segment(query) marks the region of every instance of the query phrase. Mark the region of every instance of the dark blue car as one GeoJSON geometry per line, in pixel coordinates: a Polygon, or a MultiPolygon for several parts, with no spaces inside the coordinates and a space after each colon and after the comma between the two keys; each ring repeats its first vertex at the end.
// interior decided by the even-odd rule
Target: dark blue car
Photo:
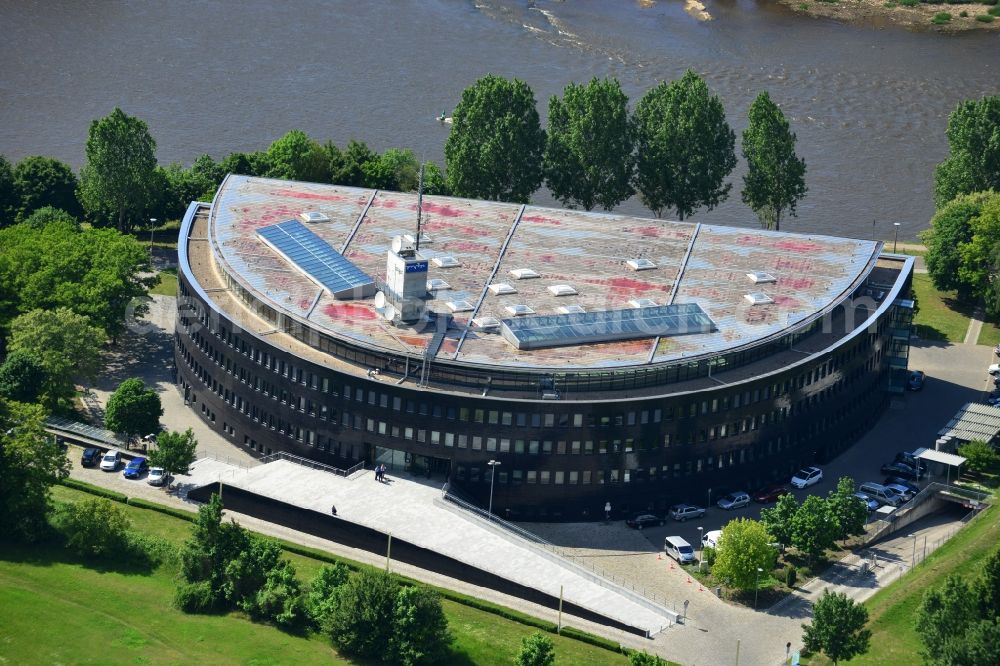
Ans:
{"type": "Polygon", "coordinates": [[[148,471],[148,463],[146,459],[141,457],[138,457],[131,460],[127,465],[123,472],[123,477],[130,479],[138,479],[145,473],[148,471]]]}

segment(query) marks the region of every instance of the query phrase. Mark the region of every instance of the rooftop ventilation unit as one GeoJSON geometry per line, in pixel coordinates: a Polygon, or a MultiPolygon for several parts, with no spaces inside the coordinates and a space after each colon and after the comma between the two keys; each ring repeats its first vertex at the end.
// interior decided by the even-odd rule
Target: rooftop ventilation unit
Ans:
{"type": "Polygon", "coordinates": [[[555,296],[566,296],[577,295],[577,290],[569,285],[561,284],[559,285],[552,285],[547,288],[550,293],[555,296]]]}
{"type": "Polygon", "coordinates": [[[566,305],[557,307],[556,309],[559,314],[568,314],[583,313],[587,311],[584,308],[578,305],[566,305]]]}
{"type": "Polygon", "coordinates": [[[451,268],[458,267],[462,264],[452,256],[448,255],[433,258],[432,261],[438,268],[451,268]]]}
{"type": "Polygon", "coordinates": [[[649,270],[657,268],[657,265],[653,262],[645,258],[629,259],[626,263],[630,268],[636,271],[649,270]]]}
{"type": "Polygon", "coordinates": [[[427,291],[445,290],[451,288],[450,284],[444,280],[439,278],[434,278],[427,281],[426,285],[427,291]]]}
{"type": "Polygon", "coordinates": [[[534,314],[534,310],[528,306],[521,304],[504,307],[506,312],[513,316],[520,316],[534,314]]]}
{"type": "Polygon", "coordinates": [[[306,212],[300,213],[299,217],[303,222],[312,223],[329,222],[330,218],[326,215],[318,211],[308,211],[306,212]]]}
{"type": "Polygon", "coordinates": [[[774,302],[772,298],[763,292],[758,291],[747,294],[743,297],[753,305],[758,305],[769,304],[774,302]]]}
{"type": "Polygon", "coordinates": [[[488,316],[473,318],[472,323],[476,328],[486,330],[494,330],[500,328],[500,322],[497,318],[488,316]]]}
{"type": "MultiPolygon", "coordinates": [[[[420,238],[419,245],[423,245],[430,244],[433,242],[431,237],[425,233],[421,233],[420,238]]],[[[412,234],[404,234],[403,238],[410,243],[416,243],[416,237],[412,234]]]]}
{"type": "Polygon", "coordinates": [[[512,269],[510,273],[515,279],[520,280],[526,279],[539,278],[540,276],[537,272],[531,269],[526,268],[512,269]]]}
{"type": "Polygon", "coordinates": [[[653,299],[645,298],[636,298],[627,302],[631,307],[636,308],[657,307],[658,305],[653,299]]]}
{"type": "Polygon", "coordinates": [[[772,283],[776,282],[776,278],[771,274],[764,272],[751,272],[746,274],[750,281],[756,284],[767,283],[772,283]]]}
{"type": "Polygon", "coordinates": [[[491,292],[496,295],[514,294],[518,291],[510,285],[506,283],[495,283],[488,287],[491,292]]]}
{"type": "Polygon", "coordinates": [[[473,305],[465,300],[460,300],[458,301],[451,301],[447,302],[447,307],[453,312],[467,312],[473,310],[473,305]]]}

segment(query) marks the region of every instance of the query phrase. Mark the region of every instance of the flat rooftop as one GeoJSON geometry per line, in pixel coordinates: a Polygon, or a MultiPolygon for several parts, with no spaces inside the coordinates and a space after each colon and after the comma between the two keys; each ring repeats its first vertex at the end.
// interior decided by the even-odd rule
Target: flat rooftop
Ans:
{"type": "MultiPolygon", "coordinates": [[[[883,244],[864,240],[774,232],[425,195],[421,208],[421,256],[431,261],[427,279],[444,279],[450,287],[429,292],[428,309],[441,314],[452,314],[447,302],[467,300],[475,309],[455,314],[435,359],[485,367],[557,369],[620,368],[667,362],[751,345],[808,322],[850,297],[875,267],[883,244]],[[558,314],[560,306],[579,306],[588,312],[626,309],[634,299],[648,299],[657,305],[694,303],[700,306],[716,325],[713,332],[518,350],[498,334],[470,327],[473,317],[511,318],[506,307],[526,304],[538,315],[558,314]],[[488,286],[509,283],[517,293],[496,295],[488,286]],[[577,293],[557,297],[548,288],[569,284],[577,293]],[[439,269],[432,259],[454,257],[459,266],[439,269]],[[518,280],[511,271],[531,268],[539,278],[518,280]],[[637,271],[628,262],[645,259],[656,267],[637,271]],[[766,297],[764,304],[752,304],[748,296],[760,292],[766,297]]],[[[368,275],[384,281],[387,251],[394,236],[416,233],[417,195],[411,194],[230,175],[214,200],[206,236],[215,270],[227,274],[263,302],[325,334],[378,351],[421,357],[435,331],[391,326],[376,309],[373,298],[339,301],[257,238],[256,229],[319,212],[326,218],[306,226],[368,275]]]]}

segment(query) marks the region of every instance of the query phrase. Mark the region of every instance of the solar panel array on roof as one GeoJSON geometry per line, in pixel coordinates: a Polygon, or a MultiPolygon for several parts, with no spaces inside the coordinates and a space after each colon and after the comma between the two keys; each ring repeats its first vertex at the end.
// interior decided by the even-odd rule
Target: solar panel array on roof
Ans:
{"type": "Polygon", "coordinates": [[[694,303],[680,304],[630,309],[538,316],[523,316],[516,319],[504,319],[501,323],[501,331],[504,338],[518,349],[530,349],[644,338],[713,332],[716,325],[699,305],[694,303]]]}
{"type": "Polygon", "coordinates": [[[308,277],[330,292],[336,299],[368,298],[376,292],[374,280],[297,220],[289,220],[278,224],[257,228],[258,238],[308,277]]]}

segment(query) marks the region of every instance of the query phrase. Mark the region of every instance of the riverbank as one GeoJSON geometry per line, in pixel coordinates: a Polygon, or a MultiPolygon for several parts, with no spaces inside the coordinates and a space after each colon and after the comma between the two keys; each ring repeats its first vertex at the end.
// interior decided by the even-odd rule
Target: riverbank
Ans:
{"type": "Polygon", "coordinates": [[[959,32],[971,30],[1000,30],[1000,17],[989,13],[991,9],[995,14],[999,5],[969,4],[931,4],[919,3],[913,6],[905,6],[897,0],[777,0],[798,13],[816,17],[831,18],[845,22],[874,24],[879,27],[896,26],[917,30],[931,30],[945,32],[959,32]],[[990,18],[979,19],[979,15],[990,18]]]}

